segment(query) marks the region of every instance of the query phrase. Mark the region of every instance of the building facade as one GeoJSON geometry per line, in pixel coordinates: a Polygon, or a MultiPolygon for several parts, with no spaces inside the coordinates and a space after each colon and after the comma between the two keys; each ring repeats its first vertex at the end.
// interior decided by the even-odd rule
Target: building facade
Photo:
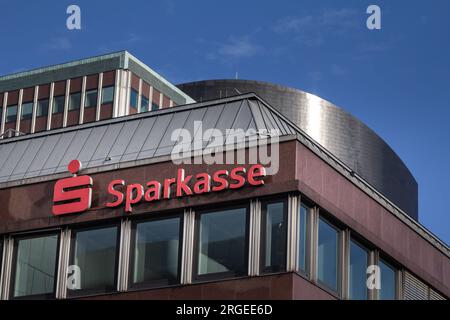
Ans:
{"type": "Polygon", "coordinates": [[[375,299],[447,299],[450,295],[450,248],[421,225],[414,213],[406,212],[390,198],[310,134],[305,133],[296,120],[253,93],[202,99],[180,86],[175,87],[127,53],[123,52],[0,78],[2,101],[2,139],[0,143],[0,254],[1,260],[0,299],[375,299]],[[79,108],[71,109],[73,79],[79,79],[79,108]],[[33,88],[31,112],[26,105],[31,98],[26,88],[33,88]],[[41,87],[48,88],[48,97],[40,99],[41,87]],[[174,149],[182,151],[181,157],[174,159],[174,149]],[[39,107],[41,99],[48,99],[48,106],[39,107]],[[237,140],[230,129],[244,134],[237,140]],[[40,109],[46,109],[48,113],[39,120],[40,109]],[[29,121],[30,131],[23,130],[24,121],[29,121]],[[64,93],[57,109],[59,93],[64,93]],[[66,85],[60,92],[57,83],[66,85]],[[216,161],[228,157],[234,161],[216,161]],[[98,78],[89,82],[94,73],[98,78]]]}

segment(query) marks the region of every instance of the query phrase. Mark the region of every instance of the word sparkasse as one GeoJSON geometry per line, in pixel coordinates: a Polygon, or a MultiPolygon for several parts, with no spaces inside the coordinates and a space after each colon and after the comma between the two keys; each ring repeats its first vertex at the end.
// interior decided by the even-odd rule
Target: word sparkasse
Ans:
{"type": "Polygon", "coordinates": [[[116,198],[111,202],[107,202],[106,206],[110,208],[120,206],[125,202],[125,212],[132,213],[132,206],[137,204],[142,201],[151,202],[159,200],[173,198],[172,189],[175,189],[175,197],[198,195],[213,192],[218,192],[227,189],[238,189],[242,187],[247,183],[253,186],[263,185],[266,174],[266,170],[261,164],[257,164],[250,167],[248,170],[244,167],[236,167],[229,171],[224,169],[218,170],[211,175],[205,172],[199,173],[195,175],[186,175],[184,169],[177,169],[177,178],[166,178],[163,182],[153,180],[146,183],[146,189],[141,183],[134,183],[127,185],[125,180],[120,179],[112,181],[108,186],[108,193],[116,198]]]}

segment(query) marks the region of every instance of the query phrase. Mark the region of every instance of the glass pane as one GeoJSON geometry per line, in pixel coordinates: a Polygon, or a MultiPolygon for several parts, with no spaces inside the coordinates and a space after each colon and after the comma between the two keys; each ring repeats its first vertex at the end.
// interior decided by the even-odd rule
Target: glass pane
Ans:
{"type": "Polygon", "coordinates": [[[247,274],[246,239],[246,230],[247,208],[238,208],[236,209],[226,210],[203,214],[200,217],[198,264],[197,273],[201,275],[231,271],[237,274],[247,274]]]}
{"type": "Polygon", "coordinates": [[[131,89],[130,100],[130,106],[133,108],[137,109],[138,102],[138,98],[139,94],[136,90],[131,89]]]}
{"type": "Polygon", "coordinates": [[[85,107],[95,107],[97,104],[97,90],[89,90],[91,91],[87,91],[85,95],[85,107]]]}
{"type": "Polygon", "coordinates": [[[70,95],[69,100],[69,110],[76,110],[80,108],[81,102],[81,93],[77,92],[79,93],[74,93],[70,95]]]}
{"type": "Polygon", "coordinates": [[[394,300],[396,297],[396,273],[394,268],[382,261],[380,261],[379,264],[381,275],[381,287],[379,293],[379,298],[382,300],[394,300]]]}
{"type": "Polygon", "coordinates": [[[16,243],[16,255],[15,274],[13,295],[15,298],[20,297],[36,295],[50,294],[54,292],[57,256],[58,236],[55,235],[26,239],[19,239],[16,243]]]}
{"type": "Polygon", "coordinates": [[[17,118],[17,105],[12,105],[14,106],[8,106],[6,110],[6,122],[15,122],[17,118]]]}
{"type": "Polygon", "coordinates": [[[140,112],[147,112],[148,110],[149,102],[148,98],[147,98],[144,96],[142,96],[141,101],[141,105],[140,112]]]}
{"type": "Polygon", "coordinates": [[[150,110],[154,111],[159,110],[159,108],[158,104],[154,103],[152,103],[152,109],[150,110]]]}
{"type": "Polygon", "coordinates": [[[264,266],[266,271],[278,271],[285,268],[286,256],[286,223],[284,215],[285,208],[284,202],[277,202],[275,203],[270,203],[265,206],[264,214],[265,228],[265,253],[264,266]]]}
{"type": "Polygon", "coordinates": [[[323,220],[319,218],[318,239],[318,278],[320,281],[331,289],[337,291],[338,275],[338,231],[333,228],[333,227],[323,220]]]}
{"type": "Polygon", "coordinates": [[[350,299],[357,300],[367,300],[367,274],[368,252],[367,250],[363,248],[353,241],[350,241],[350,250],[349,273],[349,293],[350,299]]]}
{"type": "Polygon", "coordinates": [[[59,113],[63,113],[64,111],[65,96],[56,96],[58,97],[54,97],[53,102],[53,114],[59,113]]]}
{"type": "Polygon", "coordinates": [[[307,229],[309,217],[309,211],[310,209],[306,206],[302,204],[299,211],[298,227],[299,239],[299,253],[298,257],[299,257],[298,265],[300,270],[306,273],[309,273],[308,267],[308,263],[307,259],[309,252],[307,249],[307,229]]]}
{"type": "Polygon", "coordinates": [[[133,281],[136,283],[162,280],[169,284],[178,282],[178,271],[180,228],[180,218],[169,219],[145,222],[137,224],[136,229],[135,242],[134,265],[133,281]]]}
{"type": "Polygon", "coordinates": [[[36,116],[39,117],[47,116],[48,114],[49,101],[46,99],[44,100],[39,100],[37,106],[36,116]]]}
{"type": "Polygon", "coordinates": [[[101,292],[111,291],[115,290],[116,263],[117,253],[117,247],[118,227],[109,228],[81,231],[75,232],[75,243],[74,250],[72,254],[72,263],[79,272],[80,280],[75,286],[75,290],[86,289],[92,289],[101,292]]]}
{"type": "Polygon", "coordinates": [[[22,114],[21,118],[25,120],[26,119],[30,119],[32,118],[33,104],[32,102],[30,102],[22,104],[22,114]]]}
{"type": "Polygon", "coordinates": [[[102,104],[108,104],[113,102],[114,96],[114,87],[110,86],[112,87],[106,87],[102,89],[102,104]]]}

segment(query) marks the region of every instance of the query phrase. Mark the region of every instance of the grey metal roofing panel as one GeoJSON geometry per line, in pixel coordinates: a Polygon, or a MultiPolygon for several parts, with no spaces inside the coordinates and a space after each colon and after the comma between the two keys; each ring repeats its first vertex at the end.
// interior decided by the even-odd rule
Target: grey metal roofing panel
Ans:
{"type": "Polygon", "coordinates": [[[141,119],[133,137],[126,149],[122,157],[121,161],[127,161],[136,160],[145,143],[150,137],[149,135],[153,127],[156,122],[156,117],[152,117],[150,118],[145,118],[141,119]]]}
{"type": "MultiPolygon", "coordinates": [[[[276,121],[277,114],[273,114],[263,105],[259,105],[248,98],[225,99],[222,103],[220,101],[179,107],[93,123],[26,136],[9,139],[0,143],[0,182],[9,182],[22,179],[52,175],[58,173],[66,172],[68,163],[74,159],[80,160],[85,168],[91,168],[131,161],[147,159],[153,157],[170,155],[176,142],[172,140],[172,133],[177,129],[184,129],[190,132],[191,139],[185,142],[191,146],[196,141],[203,141],[200,131],[194,127],[195,121],[202,121],[202,132],[212,128],[220,129],[225,135],[227,129],[266,129],[266,121],[270,128],[281,128],[283,120],[276,121]]],[[[286,123],[286,128],[291,125],[286,123]]],[[[282,127],[283,132],[287,131],[282,127]]]]}

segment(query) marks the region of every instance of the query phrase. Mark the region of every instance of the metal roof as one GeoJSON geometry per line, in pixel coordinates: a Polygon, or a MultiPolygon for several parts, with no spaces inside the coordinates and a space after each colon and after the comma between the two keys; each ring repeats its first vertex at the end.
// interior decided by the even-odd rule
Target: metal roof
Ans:
{"type": "Polygon", "coordinates": [[[170,155],[176,142],[171,139],[172,133],[177,129],[187,129],[194,138],[192,142],[202,140],[198,132],[194,132],[194,121],[202,121],[202,131],[212,128],[218,129],[225,133],[225,129],[260,130],[278,130],[279,135],[291,135],[296,133],[295,129],[258,100],[255,96],[218,100],[211,103],[196,104],[140,114],[52,131],[4,140],[0,145],[0,183],[57,174],[67,171],[67,164],[74,159],[80,160],[86,169],[157,157],[170,155]]]}

